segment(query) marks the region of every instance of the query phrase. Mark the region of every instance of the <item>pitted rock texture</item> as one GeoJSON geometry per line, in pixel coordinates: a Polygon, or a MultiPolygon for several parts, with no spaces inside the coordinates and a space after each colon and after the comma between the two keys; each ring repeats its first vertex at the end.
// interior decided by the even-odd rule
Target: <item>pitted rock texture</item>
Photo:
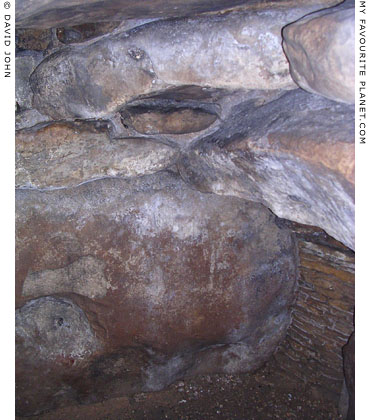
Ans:
{"type": "Polygon", "coordinates": [[[31,75],[31,86],[34,93],[34,105],[40,112],[45,113],[55,119],[92,118],[105,118],[113,115],[128,102],[141,95],[149,94],[168,87],[188,85],[233,89],[292,89],[296,86],[290,76],[288,63],[281,46],[281,30],[283,26],[312,11],[312,6],[287,9],[270,9],[253,12],[233,13],[151,22],[122,33],[116,33],[93,42],[88,42],[68,47],[47,57],[31,75]]]}
{"type": "Polygon", "coordinates": [[[139,3],[135,0],[106,0],[102,8],[100,0],[35,0],[31,2],[27,0],[18,0],[16,4],[16,27],[50,28],[59,26],[84,24],[88,22],[115,21],[120,21],[127,19],[159,18],[185,16],[240,6],[244,8],[256,8],[279,5],[286,6],[293,6],[297,4],[313,4],[317,10],[324,7],[339,3],[339,0],[274,0],[269,1],[263,0],[174,0],[144,0],[139,3]]]}
{"type": "Polygon", "coordinates": [[[341,5],[311,14],[285,27],[283,31],[283,47],[289,61],[291,74],[296,83],[302,88],[310,92],[317,93],[333,100],[353,104],[355,100],[355,9],[353,0],[347,0],[341,5]]]}
{"type": "Polygon", "coordinates": [[[173,164],[177,158],[177,150],[164,144],[159,143],[147,138],[122,138],[110,139],[107,125],[105,121],[80,122],[71,123],[61,122],[26,130],[18,131],[16,135],[16,186],[26,188],[57,188],[74,186],[84,182],[103,177],[130,177],[153,173],[165,169],[173,164]]]}
{"type": "Polygon", "coordinates": [[[67,381],[75,376],[75,371],[81,372],[87,359],[102,350],[102,343],[96,336],[84,312],[74,302],[69,299],[58,297],[47,296],[28,301],[23,307],[16,310],[15,321],[16,357],[16,402],[17,410],[21,413],[37,413],[45,409],[54,408],[56,400],[70,396],[73,390],[67,381]]]}
{"type": "MultiPolygon", "coordinates": [[[[129,180],[107,179],[86,183],[77,187],[53,191],[17,190],[17,305],[21,307],[27,301],[49,293],[52,289],[61,298],[71,300],[84,311],[97,338],[105,345],[99,356],[93,355],[80,367],[72,362],[70,373],[62,368],[60,376],[54,360],[50,357],[46,362],[53,374],[27,389],[26,368],[18,378],[23,390],[19,392],[19,402],[26,394],[29,406],[20,402],[19,412],[31,414],[48,406],[43,399],[53,389],[52,403],[62,404],[71,399],[88,402],[127,393],[161,389],[180,377],[207,372],[227,372],[250,371],[261,365],[272,353],[285,334],[290,322],[289,308],[293,301],[297,274],[296,245],[289,232],[275,225],[275,217],[261,205],[236,198],[205,194],[192,190],[176,176],[163,172],[129,180]],[[94,295],[89,291],[97,281],[101,286],[94,295]]],[[[28,363],[26,357],[21,366],[28,363]]]]}
{"type": "Polygon", "coordinates": [[[31,352],[34,356],[47,360],[51,359],[55,360],[59,357],[70,357],[78,359],[82,359],[95,352],[101,347],[93,332],[85,315],[81,309],[71,301],[61,298],[47,297],[43,297],[28,302],[21,308],[17,310],[15,320],[16,332],[22,351],[31,352]]]}
{"type": "Polygon", "coordinates": [[[178,166],[182,177],[201,191],[225,195],[232,195],[263,203],[277,215],[298,222],[321,227],[331,235],[353,249],[354,245],[354,110],[352,106],[337,103],[316,95],[308,94],[301,90],[285,93],[265,104],[252,99],[236,105],[220,130],[195,142],[183,156],[178,166]]]}

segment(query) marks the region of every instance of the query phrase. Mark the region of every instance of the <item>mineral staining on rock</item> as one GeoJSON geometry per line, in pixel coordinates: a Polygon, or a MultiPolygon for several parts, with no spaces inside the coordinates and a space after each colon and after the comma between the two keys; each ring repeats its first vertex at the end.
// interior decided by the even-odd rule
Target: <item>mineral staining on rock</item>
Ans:
{"type": "Polygon", "coordinates": [[[182,177],[202,191],[237,196],[253,201],[262,202],[280,217],[324,228],[328,233],[348,246],[354,249],[354,108],[348,105],[340,104],[296,89],[262,106],[256,106],[255,101],[247,101],[238,105],[233,108],[232,115],[219,131],[196,142],[179,163],[179,169],[182,177]]]}
{"type": "Polygon", "coordinates": [[[290,64],[290,72],[295,82],[304,89],[310,92],[317,93],[333,100],[353,104],[355,100],[355,14],[354,1],[348,0],[338,6],[313,13],[285,27],[283,31],[283,45],[290,64]]]}
{"type": "MultiPolygon", "coordinates": [[[[53,191],[17,190],[17,215],[18,285],[23,285],[23,295],[18,296],[19,305],[29,296],[36,298],[52,292],[69,296],[87,313],[93,313],[92,328],[104,332],[105,355],[126,348],[137,348],[135,360],[145,354],[141,367],[144,377],[136,376],[134,389],[120,377],[128,392],[164,387],[188,370],[190,375],[208,371],[230,372],[252,370],[268,358],[284,335],[290,321],[289,308],[293,300],[296,277],[296,247],[288,231],[279,228],[274,222],[274,216],[260,205],[235,198],[204,194],[190,189],[177,177],[166,172],[129,180],[105,179],[84,184],[79,187],[53,191]],[[56,235],[70,237],[69,241],[54,242],[56,235]],[[162,371],[154,385],[151,371],[162,371]],[[73,255],[74,262],[67,266],[68,254],[73,255]]],[[[88,378],[90,393],[94,394],[94,378],[88,378]]]]}
{"type": "Polygon", "coordinates": [[[110,139],[106,123],[102,122],[76,122],[74,123],[52,123],[44,127],[28,130],[18,131],[16,135],[16,186],[21,187],[46,189],[51,188],[69,187],[91,180],[104,177],[130,177],[153,173],[165,169],[176,161],[178,151],[175,149],[147,138],[138,139],[132,138],[110,139]]]}
{"type": "MultiPolygon", "coordinates": [[[[268,208],[281,217],[321,227],[347,245],[353,247],[354,187],[353,107],[296,89],[281,44],[281,28],[320,7],[309,2],[310,6],[285,8],[256,5],[254,12],[244,10],[168,20],[125,22],[111,33],[96,39],[70,28],[56,31],[63,47],[46,57],[32,74],[30,83],[35,96],[32,107],[29,96],[17,116],[16,157],[17,255],[16,293],[17,305],[17,405],[20,415],[31,415],[75,400],[86,403],[131,393],[161,389],[177,379],[198,374],[248,372],[263,364],[286,335],[298,277],[296,241],[268,208]]],[[[286,27],[288,46],[291,27],[299,29],[319,19],[332,19],[334,13],[322,12],[286,27]]],[[[324,91],[331,83],[308,85],[307,89],[341,101],[337,94],[324,91]]],[[[306,89],[299,72],[292,59],[290,65],[294,79],[306,89]]]]}
{"type": "Polygon", "coordinates": [[[281,28],[312,10],[312,6],[306,8],[267,10],[250,13],[232,13],[219,15],[151,22],[123,33],[109,36],[97,41],[70,47],[55,53],[46,58],[31,76],[31,84],[34,94],[34,103],[38,110],[56,119],[65,118],[104,118],[112,115],[128,102],[140,95],[147,94],[171,86],[193,85],[234,89],[291,89],[296,87],[289,74],[288,63],[281,47],[281,28]]]}

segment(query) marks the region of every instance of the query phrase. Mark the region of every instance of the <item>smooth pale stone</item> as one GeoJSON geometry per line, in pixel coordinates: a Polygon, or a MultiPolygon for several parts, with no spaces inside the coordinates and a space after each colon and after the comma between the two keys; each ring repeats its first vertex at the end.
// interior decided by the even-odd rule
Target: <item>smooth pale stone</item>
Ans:
{"type": "Polygon", "coordinates": [[[333,100],[353,104],[355,100],[355,13],[354,2],[348,1],[339,6],[314,13],[285,27],[283,31],[283,46],[290,64],[290,70],[292,77],[300,87],[310,92],[319,94],[333,100]]]}
{"type": "Polygon", "coordinates": [[[196,85],[200,86],[233,89],[292,89],[296,86],[290,76],[288,63],[282,48],[281,28],[311,11],[312,6],[289,9],[266,9],[253,12],[233,13],[151,22],[125,32],[105,37],[97,41],[71,46],[47,57],[31,76],[31,86],[34,93],[34,104],[39,111],[55,119],[88,118],[107,118],[113,115],[128,102],[140,96],[173,86],[196,85]]]}

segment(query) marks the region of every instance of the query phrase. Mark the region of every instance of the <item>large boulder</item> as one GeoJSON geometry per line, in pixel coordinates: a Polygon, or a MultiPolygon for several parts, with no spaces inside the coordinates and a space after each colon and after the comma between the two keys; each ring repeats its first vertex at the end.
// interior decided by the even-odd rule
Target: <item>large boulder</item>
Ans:
{"type": "Polygon", "coordinates": [[[110,118],[127,103],[141,95],[149,94],[173,86],[196,85],[203,87],[211,87],[233,89],[292,89],[297,87],[290,76],[288,63],[281,46],[281,28],[312,10],[312,6],[286,9],[265,9],[252,12],[230,13],[151,22],[122,33],[118,32],[102,38],[94,42],[90,41],[65,48],[47,57],[31,75],[31,86],[34,93],[34,106],[41,112],[55,119],[92,118],[110,118]]]}
{"type": "Polygon", "coordinates": [[[46,407],[52,409],[55,405],[55,400],[51,397],[55,393],[60,393],[62,400],[64,395],[69,395],[67,381],[62,378],[63,373],[69,375],[68,368],[71,372],[84,366],[84,360],[101,349],[102,345],[96,336],[83,310],[69,299],[48,296],[32,300],[16,311],[15,318],[16,352],[16,377],[21,379],[16,382],[17,404],[20,400],[20,414],[26,414],[39,411],[46,407]],[[35,394],[44,388],[48,391],[38,393],[35,404],[35,394]]]}
{"type": "Polygon", "coordinates": [[[353,104],[355,100],[355,13],[354,0],[348,0],[338,6],[313,13],[285,27],[283,31],[283,47],[289,61],[292,78],[302,88],[310,92],[317,93],[333,100],[353,104]]]}
{"type": "Polygon", "coordinates": [[[77,187],[50,191],[17,190],[17,272],[16,283],[17,315],[17,409],[20,414],[33,414],[71,401],[90,402],[127,393],[161,389],[180,377],[209,372],[248,372],[258,367],[272,354],[288,328],[297,275],[296,246],[289,231],[276,225],[274,216],[260,204],[247,202],[239,198],[205,194],[191,189],[176,176],[163,172],[130,180],[104,179],[86,183],[77,187]]]}
{"type": "Polygon", "coordinates": [[[110,140],[107,122],[98,121],[84,122],[80,121],[72,123],[52,123],[31,129],[20,130],[16,134],[16,176],[15,181],[16,187],[45,189],[75,186],[81,183],[104,177],[130,177],[153,173],[165,169],[175,163],[179,151],[165,144],[156,142],[149,138],[126,138],[110,140]]]}
{"type": "Polygon", "coordinates": [[[234,106],[218,131],[195,141],[184,154],[178,166],[183,179],[192,184],[201,191],[236,196],[262,203],[280,217],[319,227],[354,250],[354,106],[337,103],[316,95],[309,94],[301,90],[276,95],[274,100],[262,101],[257,97],[246,100],[234,106]]]}

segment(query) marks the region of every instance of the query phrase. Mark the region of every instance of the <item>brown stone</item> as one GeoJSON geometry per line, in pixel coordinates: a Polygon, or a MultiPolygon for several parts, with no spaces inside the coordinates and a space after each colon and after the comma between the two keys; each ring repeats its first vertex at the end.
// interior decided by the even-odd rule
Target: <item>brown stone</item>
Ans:
{"type": "Polygon", "coordinates": [[[183,134],[201,131],[209,127],[217,118],[217,116],[201,109],[193,109],[189,108],[181,109],[167,109],[152,110],[129,108],[126,111],[126,117],[123,123],[133,127],[137,132],[147,134],[183,134]]]}
{"type": "Polygon", "coordinates": [[[52,33],[50,29],[22,29],[20,28],[16,30],[16,45],[18,49],[24,50],[28,50],[43,51],[47,49],[49,45],[52,41],[52,33]]]}
{"type": "Polygon", "coordinates": [[[182,177],[202,191],[228,195],[234,195],[266,204],[276,215],[298,222],[318,226],[347,246],[354,248],[354,110],[352,106],[336,103],[321,97],[298,90],[281,94],[265,103],[256,99],[247,100],[234,107],[231,114],[224,118],[224,123],[218,131],[202,138],[193,144],[188,154],[179,162],[179,169],[182,177]]]}
{"type": "MultiPolygon", "coordinates": [[[[29,304],[40,305],[40,297],[52,294],[52,298],[69,302],[84,313],[94,336],[95,350],[90,353],[81,353],[79,360],[61,343],[57,354],[45,352],[32,359],[20,337],[17,347],[20,370],[16,382],[21,384],[17,402],[19,413],[28,414],[76,399],[87,402],[134,392],[160,389],[183,375],[194,375],[207,372],[234,372],[254,370],[270,356],[284,336],[290,321],[289,308],[293,300],[297,273],[295,243],[287,230],[279,228],[274,222],[275,217],[261,205],[236,198],[205,194],[192,190],[173,175],[161,173],[128,180],[106,179],[85,183],[77,187],[50,191],[17,190],[17,304],[21,313],[26,313],[29,304]],[[44,373],[36,381],[40,358],[44,373]],[[35,379],[28,383],[27,375],[35,379]]],[[[55,322],[46,314],[39,328],[42,337],[52,337],[48,331],[54,331],[55,322]]],[[[37,354],[37,334],[29,332],[27,337],[37,354]]],[[[34,317],[33,312],[27,319],[31,326],[34,317]]]]}
{"type": "Polygon", "coordinates": [[[136,139],[136,138],[110,139],[106,122],[89,122],[59,123],[55,122],[40,128],[18,131],[16,135],[16,187],[46,188],[68,187],[99,178],[108,177],[130,177],[153,173],[165,169],[170,166],[176,161],[178,154],[177,150],[164,144],[153,141],[149,138],[136,139]]]}
{"type": "Polygon", "coordinates": [[[84,41],[95,38],[100,36],[111,32],[119,26],[119,22],[115,21],[116,22],[110,22],[88,23],[83,24],[74,26],[62,27],[56,29],[56,36],[59,41],[63,44],[70,44],[84,41]]]}
{"type": "Polygon", "coordinates": [[[348,0],[335,7],[322,10],[311,14],[285,27],[283,31],[283,46],[290,63],[290,71],[293,78],[299,86],[310,92],[317,93],[333,100],[349,103],[355,103],[355,1],[348,0]]]}
{"type": "Polygon", "coordinates": [[[336,267],[342,270],[350,273],[354,273],[354,262],[353,253],[348,251],[340,250],[334,248],[328,244],[326,245],[303,240],[300,244],[300,253],[309,259],[312,255],[319,261],[332,267],[336,267]]]}
{"type": "Polygon", "coordinates": [[[275,356],[284,375],[295,376],[302,384],[320,395],[324,394],[328,396],[338,404],[344,378],[343,373],[343,366],[342,349],[353,329],[354,289],[354,253],[316,228],[279,220],[279,226],[290,226],[297,236],[300,260],[300,278],[298,285],[297,298],[293,306],[292,323],[287,332],[287,336],[279,351],[275,356]],[[301,260],[309,258],[311,264],[308,268],[301,260]],[[320,271],[321,266],[330,268],[331,272],[320,271]],[[338,301],[343,309],[337,308],[338,301]]]}
{"type": "Polygon", "coordinates": [[[341,269],[335,268],[328,264],[327,264],[322,260],[318,259],[314,260],[311,258],[302,257],[300,261],[301,265],[306,268],[312,269],[317,271],[340,279],[345,282],[352,283],[353,277],[353,273],[348,272],[341,269]]]}
{"type": "Polygon", "coordinates": [[[313,268],[310,274],[310,280],[311,284],[315,287],[315,291],[319,294],[330,299],[340,299],[344,301],[348,301],[353,302],[354,297],[353,280],[353,274],[351,279],[349,276],[344,278],[347,280],[340,279],[343,280],[340,282],[331,276],[316,272],[316,265],[313,265],[313,268]]]}
{"type": "Polygon", "coordinates": [[[51,397],[55,393],[59,393],[59,399],[64,400],[70,398],[73,393],[73,388],[67,383],[85,368],[85,359],[102,349],[102,343],[96,336],[84,312],[72,300],[51,296],[32,300],[16,311],[15,322],[16,348],[16,371],[17,383],[16,404],[21,414],[32,413],[36,414],[46,409],[55,408],[55,400],[51,397]],[[35,399],[35,391],[38,395],[35,399]]]}

